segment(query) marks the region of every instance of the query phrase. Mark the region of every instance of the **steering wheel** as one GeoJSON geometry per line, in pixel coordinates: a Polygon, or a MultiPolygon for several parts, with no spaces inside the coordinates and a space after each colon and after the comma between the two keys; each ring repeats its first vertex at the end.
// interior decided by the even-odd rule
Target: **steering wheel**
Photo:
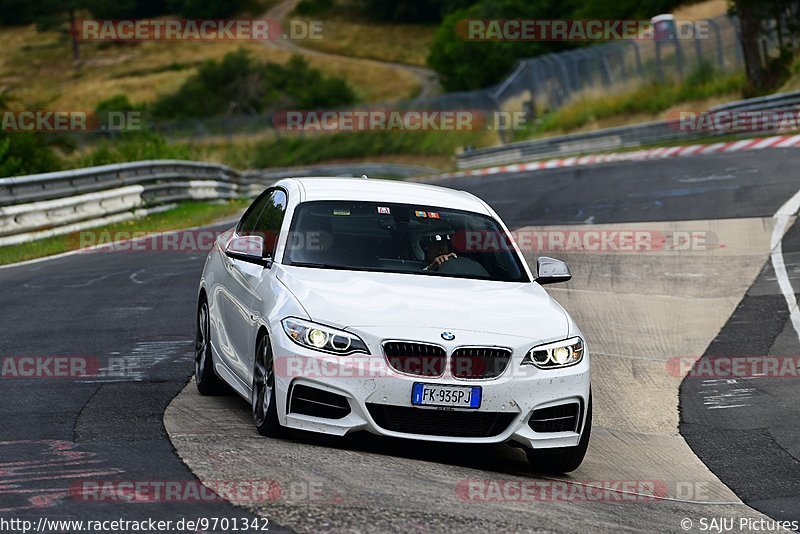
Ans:
{"type": "Polygon", "coordinates": [[[490,277],[488,271],[478,262],[470,258],[458,256],[458,257],[448,259],[447,261],[438,266],[437,272],[444,274],[465,275],[486,277],[490,277]]]}

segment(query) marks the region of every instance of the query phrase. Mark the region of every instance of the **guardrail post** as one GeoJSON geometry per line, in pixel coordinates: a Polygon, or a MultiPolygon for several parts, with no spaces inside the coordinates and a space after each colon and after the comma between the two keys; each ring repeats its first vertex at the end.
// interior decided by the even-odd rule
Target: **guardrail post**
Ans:
{"type": "MultiPolygon", "coordinates": [[[[717,62],[720,69],[724,69],[725,65],[724,55],[721,35],[721,31],[719,25],[716,21],[710,19],[707,21],[714,32],[716,48],[717,56],[717,62]]],[[[738,42],[734,44],[738,47],[738,42]]]]}

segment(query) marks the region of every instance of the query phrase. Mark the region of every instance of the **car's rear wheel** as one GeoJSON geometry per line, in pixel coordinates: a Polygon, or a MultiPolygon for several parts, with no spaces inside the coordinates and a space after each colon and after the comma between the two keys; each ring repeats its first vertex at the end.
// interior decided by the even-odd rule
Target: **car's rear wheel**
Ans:
{"type": "Polygon", "coordinates": [[[203,297],[199,303],[197,315],[197,322],[195,356],[195,380],[198,391],[203,395],[218,395],[226,392],[226,388],[224,383],[217,375],[214,368],[211,350],[210,335],[210,323],[209,310],[207,302],[203,297]]]}
{"type": "Polygon", "coordinates": [[[283,437],[287,430],[279,423],[276,400],[273,354],[269,337],[266,333],[262,333],[257,340],[251,401],[254,423],[260,435],[272,437],[283,437]]]}
{"type": "Polygon", "coordinates": [[[527,458],[533,471],[545,474],[556,474],[572,472],[580,466],[587,452],[592,424],[592,398],[590,393],[585,424],[578,446],[544,449],[526,449],[527,458]]]}

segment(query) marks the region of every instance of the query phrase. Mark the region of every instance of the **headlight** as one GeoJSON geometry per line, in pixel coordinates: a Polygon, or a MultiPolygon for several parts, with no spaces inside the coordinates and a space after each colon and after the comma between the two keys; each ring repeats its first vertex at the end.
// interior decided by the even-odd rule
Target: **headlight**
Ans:
{"type": "Polygon", "coordinates": [[[369,354],[367,347],[360,338],[348,332],[294,318],[287,318],[282,321],[282,325],[288,337],[301,346],[315,350],[341,355],[346,355],[359,352],[369,354]]]}
{"type": "Polygon", "coordinates": [[[584,345],[583,340],[579,337],[575,337],[569,339],[532,348],[523,359],[522,364],[529,364],[544,369],[560,368],[570,366],[578,363],[582,360],[584,353],[584,345]]]}

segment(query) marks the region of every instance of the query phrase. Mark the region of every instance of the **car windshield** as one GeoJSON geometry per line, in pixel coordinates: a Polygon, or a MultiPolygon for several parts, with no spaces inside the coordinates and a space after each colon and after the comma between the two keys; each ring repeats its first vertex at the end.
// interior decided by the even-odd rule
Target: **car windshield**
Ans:
{"type": "Polygon", "coordinates": [[[314,201],[300,204],[295,210],[283,262],[293,266],[443,276],[514,282],[530,281],[506,234],[495,220],[487,216],[469,212],[422,205],[344,201],[314,201]]]}

